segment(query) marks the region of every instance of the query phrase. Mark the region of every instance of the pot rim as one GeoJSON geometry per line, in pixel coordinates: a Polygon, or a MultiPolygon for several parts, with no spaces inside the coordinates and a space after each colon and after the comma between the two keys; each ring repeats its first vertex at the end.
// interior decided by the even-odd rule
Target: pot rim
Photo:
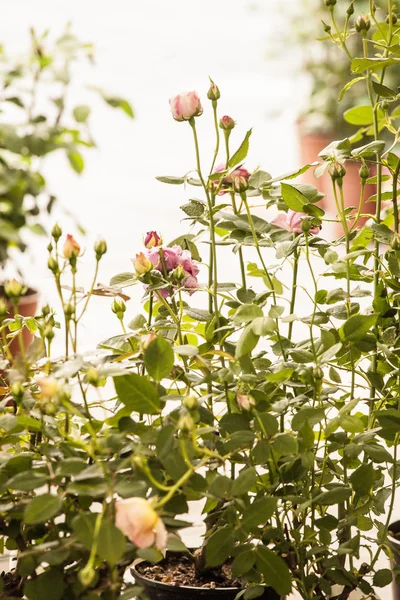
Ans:
{"type": "MultiPolygon", "coordinates": [[[[387,536],[390,543],[398,549],[400,549],[400,540],[395,538],[389,534],[387,536]]],[[[396,532],[400,533],[400,520],[399,520],[391,522],[388,529],[389,531],[393,528],[399,530],[396,532]]]]}
{"type": "MultiPolygon", "coordinates": [[[[40,292],[32,287],[28,287],[27,291],[24,295],[19,298],[18,302],[18,306],[40,301],[39,300],[40,292]]],[[[0,296],[4,298],[8,304],[12,301],[4,294],[4,289],[3,284],[0,284],[0,296]]]]}
{"type": "Polygon", "coordinates": [[[149,583],[151,587],[159,587],[167,589],[185,590],[208,591],[223,593],[223,592],[232,593],[234,590],[238,593],[247,588],[235,587],[226,587],[207,588],[192,586],[179,585],[179,586],[166,583],[154,580],[147,577],[141,574],[136,568],[137,564],[148,562],[144,559],[139,559],[135,560],[132,564],[131,569],[131,573],[136,581],[136,576],[137,577],[149,583]]]}

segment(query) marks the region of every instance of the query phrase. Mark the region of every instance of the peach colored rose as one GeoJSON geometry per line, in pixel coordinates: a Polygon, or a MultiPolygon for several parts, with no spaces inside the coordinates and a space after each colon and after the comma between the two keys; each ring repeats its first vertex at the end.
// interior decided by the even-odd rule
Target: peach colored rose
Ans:
{"type": "Polygon", "coordinates": [[[184,92],[170,99],[170,107],[174,119],[178,121],[186,121],[196,116],[199,116],[204,112],[198,95],[196,91],[192,91],[190,92],[184,92]]]}
{"type": "Polygon", "coordinates": [[[49,377],[45,377],[38,380],[37,384],[39,388],[41,397],[46,398],[51,398],[56,395],[59,389],[59,385],[56,379],[49,377]]]}
{"type": "Polygon", "coordinates": [[[76,257],[79,255],[80,251],[80,246],[77,241],[76,241],[72,235],[68,234],[63,248],[63,256],[67,259],[71,259],[72,257],[76,257]]]}
{"type": "Polygon", "coordinates": [[[153,268],[153,263],[145,256],[143,252],[139,252],[141,253],[136,254],[136,258],[133,262],[136,273],[139,276],[144,274],[152,270],[153,268]]]}
{"type": "Polygon", "coordinates": [[[116,517],[115,524],[131,542],[141,549],[150,547],[154,545],[161,551],[165,551],[167,544],[167,531],[161,519],[157,513],[146,499],[138,497],[127,499],[116,502],[116,517]]]}

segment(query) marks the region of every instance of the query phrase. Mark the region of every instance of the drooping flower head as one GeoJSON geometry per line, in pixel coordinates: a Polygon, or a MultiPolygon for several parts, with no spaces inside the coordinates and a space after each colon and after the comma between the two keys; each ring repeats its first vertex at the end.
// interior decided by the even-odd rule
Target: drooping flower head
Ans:
{"type": "MultiPolygon", "coordinates": [[[[222,195],[234,191],[238,191],[240,183],[241,188],[247,189],[249,181],[251,174],[245,167],[239,166],[233,171],[222,178],[222,183],[220,179],[213,182],[216,189],[218,189],[218,195],[222,195]]],[[[215,168],[214,173],[218,173],[223,172],[227,169],[225,164],[221,164],[215,168]]]]}
{"type": "Polygon", "coordinates": [[[116,502],[116,513],[115,524],[129,540],[139,548],[142,549],[155,545],[160,551],[164,552],[167,545],[167,531],[163,522],[148,500],[138,497],[127,499],[116,502]]]}
{"type": "Polygon", "coordinates": [[[169,100],[170,106],[173,118],[178,121],[187,121],[194,117],[199,116],[204,112],[198,95],[196,91],[182,92],[169,100]]]}
{"type": "MultiPolygon", "coordinates": [[[[302,219],[308,216],[304,213],[296,212],[289,208],[288,213],[280,212],[276,218],[272,220],[272,224],[280,228],[292,233],[303,233],[302,224],[302,219]]],[[[309,234],[315,235],[318,234],[320,230],[319,226],[310,227],[309,234]]]]}

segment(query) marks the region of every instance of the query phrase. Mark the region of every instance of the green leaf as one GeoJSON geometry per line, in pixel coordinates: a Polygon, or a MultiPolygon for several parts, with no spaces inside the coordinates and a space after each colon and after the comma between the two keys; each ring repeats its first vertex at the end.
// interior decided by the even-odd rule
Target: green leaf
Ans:
{"type": "Polygon", "coordinates": [[[346,92],[355,84],[360,81],[364,80],[365,78],[366,77],[362,76],[351,80],[352,81],[347,82],[347,83],[340,92],[338,102],[341,102],[346,92]]]}
{"type": "Polygon", "coordinates": [[[73,169],[76,173],[81,174],[84,168],[84,161],[83,157],[78,151],[74,150],[69,150],[71,151],[67,152],[67,157],[70,164],[73,169]]]}
{"type": "Polygon", "coordinates": [[[367,496],[371,493],[374,481],[374,468],[372,463],[364,463],[351,474],[350,478],[350,482],[355,492],[360,496],[367,496]]]}
{"type": "Polygon", "coordinates": [[[321,494],[314,498],[313,502],[317,504],[328,506],[337,504],[343,502],[349,498],[351,494],[351,489],[347,487],[337,487],[321,494]]]}
{"type": "Polygon", "coordinates": [[[202,309],[196,308],[185,307],[184,310],[185,314],[192,318],[193,319],[202,322],[207,322],[211,319],[212,315],[207,311],[202,309]]]}
{"type": "Polygon", "coordinates": [[[281,456],[287,456],[292,454],[296,454],[298,451],[298,445],[297,441],[293,436],[289,434],[284,433],[276,436],[273,442],[273,448],[276,453],[281,456]]]}
{"type": "Polygon", "coordinates": [[[277,328],[277,324],[276,324],[275,320],[270,317],[257,317],[252,321],[251,326],[254,334],[260,336],[265,336],[275,332],[277,328]]]}
{"type": "Polygon", "coordinates": [[[232,564],[232,573],[233,577],[239,577],[244,574],[251,570],[254,564],[255,560],[255,555],[253,550],[249,549],[239,553],[235,558],[232,564]]]}
{"type": "Polygon", "coordinates": [[[373,585],[379,587],[384,587],[388,585],[392,582],[393,577],[392,572],[390,569],[380,569],[374,574],[373,581],[373,585]]]}
{"type": "Polygon", "coordinates": [[[292,422],[292,426],[293,430],[298,431],[303,427],[307,421],[309,425],[313,426],[321,422],[325,416],[325,412],[323,408],[305,407],[298,412],[293,418],[292,422]]]}
{"type": "Polygon", "coordinates": [[[346,121],[351,124],[360,126],[365,125],[371,125],[374,119],[372,106],[368,105],[362,106],[356,106],[345,111],[343,116],[346,121]]]}
{"type": "Polygon", "coordinates": [[[224,563],[231,555],[234,546],[235,536],[232,527],[228,526],[224,526],[216,531],[208,538],[205,549],[206,567],[215,567],[224,563]]]}
{"type": "Polygon", "coordinates": [[[377,95],[386,98],[393,98],[397,95],[395,91],[386,86],[375,81],[372,81],[373,88],[377,95]]]}
{"type": "Polygon", "coordinates": [[[282,596],[284,596],[291,593],[292,585],[291,574],[286,564],[283,559],[268,548],[264,546],[258,546],[255,551],[256,553],[256,565],[258,570],[263,574],[264,582],[282,596]]]}
{"type": "Polygon", "coordinates": [[[64,595],[65,584],[62,570],[60,569],[51,568],[42,573],[35,579],[30,579],[24,586],[24,593],[29,600],[61,600],[64,595]]]}
{"type": "Polygon", "coordinates": [[[85,105],[80,105],[75,107],[73,111],[73,115],[76,121],[80,123],[86,122],[90,114],[90,107],[85,105]]]}
{"type": "Polygon", "coordinates": [[[158,335],[156,339],[149,344],[144,353],[144,362],[147,372],[158,382],[169,375],[174,364],[174,352],[170,343],[162,336],[158,335]]]}
{"type": "Polygon", "coordinates": [[[233,317],[233,321],[240,324],[242,323],[246,323],[253,320],[258,317],[263,317],[263,311],[258,305],[254,304],[245,304],[240,306],[233,317]]]}
{"type": "Polygon", "coordinates": [[[92,89],[100,94],[106,103],[110,106],[114,108],[118,108],[120,109],[131,118],[134,118],[134,113],[132,107],[129,102],[125,99],[121,97],[115,96],[105,91],[95,87],[92,87],[92,89]]]}
{"type": "Polygon", "coordinates": [[[265,497],[254,501],[249,507],[246,507],[242,522],[242,526],[247,530],[264,524],[271,518],[275,511],[277,504],[277,499],[273,497],[265,497]]]}
{"type": "Polygon", "coordinates": [[[285,183],[281,183],[281,189],[282,197],[287,207],[297,212],[302,212],[304,205],[309,204],[309,199],[297,189],[293,186],[289,184],[285,183]]]}
{"type": "Polygon", "coordinates": [[[232,485],[231,494],[233,497],[240,496],[248,492],[255,486],[256,482],[256,471],[252,466],[251,468],[243,469],[240,473],[238,477],[234,480],[232,485]]]}
{"type": "Polygon", "coordinates": [[[87,549],[91,549],[93,542],[93,536],[95,527],[95,523],[97,516],[95,513],[81,513],[75,517],[72,521],[71,525],[74,532],[76,536],[80,543],[84,545],[87,549]]]}
{"type": "Polygon", "coordinates": [[[164,176],[157,176],[156,179],[160,182],[175,185],[181,185],[185,183],[185,179],[184,177],[164,176]]]}
{"type": "Polygon", "coordinates": [[[117,394],[121,402],[131,410],[143,414],[158,414],[160,411],[161,402],[156,389],[153,384],[144,377],[131,372],[129,375],[125,375],[114,377],[114,383],[117,394]]]}
{"type": "Polygon", "coordinates": [[[259,336],[254,333],[251,324],[245,327],[237,343],[235,354],[235,358],[239,359],[252,351],[256,346],[259,340],[259,336]]]}
{"type": "Polygon", "coordinates": [[[54,517],[61,510],[62,504],[62,499],[58,496],[46,493],[32,499],[25,508],[24,515],[24,521],[28,524],[35,524],[42,523],[54,517]]]}
{"type": "Polygon", "coordinates": [[[356,74],[364,72],[368,69],[376,72],[395,64],[399,64],[400,59],[392,58],[356,58],[352,60],[351,68],[352,72],[356,74]]]}
{"type": "Polygon", "coordinates": [[[249,139],[252,133],[251,128],[246,134],[244,140],[239,148],[230,159],[228,164],[230,168],[234,167],[241,163],[246,157],[248,153],[249,147],[249,139]]]}
{"type": "Polygon", "coordinates": [[[108,521],[103,521],[100,529],[98,539],[97,552],[100,557],[108,562],[110,566],[114,566],[122,556],[123,556],[126,544],[125,536],[123,534],[112,522],[107,520],[108,521]]]}
{"type": "Polygon", "coordinates": [[[339,335],[344,342],[356,342],[362,340],[366,334],[376,323],[378,315],[374,314],[368,315],[358,315],[358,314],[350,317],[339,329],[339,335]]]}

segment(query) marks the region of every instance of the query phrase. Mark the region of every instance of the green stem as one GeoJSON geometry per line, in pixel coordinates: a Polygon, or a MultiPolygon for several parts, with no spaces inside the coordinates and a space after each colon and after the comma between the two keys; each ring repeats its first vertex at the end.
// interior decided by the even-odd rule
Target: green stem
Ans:
{"type": "MultiPolygon", "coordinates": [[[[290,305],[290,315],[293,315],[294,313],[296,299],[297,287],[298,268],[299,262],[299,253],[297,247],[294,251],[293,275],[292,280],[292,287],[290,305]]],[[[293,325],[293,321],[290,321],[288,329],[288,339],[290,340],[292,339],[293,325]]]]}
{"type": "MultiPolygon", "coordinates": [[[[240,268],[241,274],[242,283],[242,287],[245,291],[247,288],[246,277],[245,264],[244,266],[243,250],[241,246],[240,246],[238,250],[240,268]]],[[[236,216],[240,214],[239,213],[236,203],[235,198],[235,193],[231,192],[231,196],[233,211],[236,216]]]]}
{"type": "Polygon", "coordinates": [[[210,174],[212,174],[214,169],[215,163],[219,152],[220,142],[220,133],[218,124],[217,107],[217,101],[213,101],[212,103],[213,107],[214,127],[215,127],[216,139],[216,145],[214,153],[213,159],[210,170],[210,174]]]}

